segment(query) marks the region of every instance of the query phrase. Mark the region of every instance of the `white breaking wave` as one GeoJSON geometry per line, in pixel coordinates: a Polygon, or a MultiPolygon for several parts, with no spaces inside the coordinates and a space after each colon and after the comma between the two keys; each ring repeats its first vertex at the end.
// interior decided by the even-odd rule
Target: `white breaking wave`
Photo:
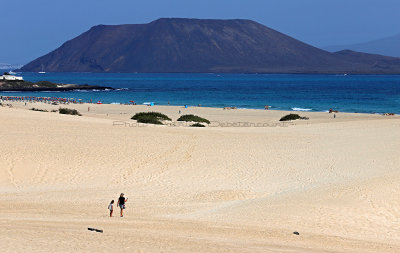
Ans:
{"type": "Polygon", "coordinates": [[[310,111],[313,109],[301,108],[290,108],[294,111],[310,111]]]}

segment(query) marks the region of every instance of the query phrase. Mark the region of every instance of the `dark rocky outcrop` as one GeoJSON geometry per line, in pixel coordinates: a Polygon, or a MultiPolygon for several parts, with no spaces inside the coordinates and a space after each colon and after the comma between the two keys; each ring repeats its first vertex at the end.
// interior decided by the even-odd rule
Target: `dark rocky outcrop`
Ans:
{"type": "Polygon", "coordinates": [[[60,91],[83,90],[103,90],[114,89],[110,87],[97,86],[93,85],[87,85],[65,84],[58,84],[47,81],[42,81],[34,83],[25,81],[8,81],[2,80],[4,81],[0,81],[0,91],[60,91]]]}

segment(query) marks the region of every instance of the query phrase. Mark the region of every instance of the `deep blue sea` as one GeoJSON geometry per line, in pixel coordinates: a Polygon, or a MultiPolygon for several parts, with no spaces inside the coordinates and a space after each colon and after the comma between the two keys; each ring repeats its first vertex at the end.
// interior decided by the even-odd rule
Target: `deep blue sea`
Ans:
{"type": "Polygon", "coordinates": [[[345,112],[376,113],[394,112],[400,115],[400,75],[345,75],[308,75],[216,74],[150,74],[98,73],[48,73],[44,74],[32,73],[21,73],[25,80],[34,82],[44,80],[60,83],[86,84],[108,86],[119,89],[118,90],[100,91],[46,92],[0,92],[4,96],[35,96],[72,98],[81,99],[86,102],[91,100],[106,103],[128,103],[135,100],[137,104],[148,102],[153,102],[157,105],[179,105],[216,107],[233,106],[240,108],[246,108],[263,109],[265,105],[269,105],[271,109],[280,110],[297,110],[326,111],[330,108],[345,112]]]}

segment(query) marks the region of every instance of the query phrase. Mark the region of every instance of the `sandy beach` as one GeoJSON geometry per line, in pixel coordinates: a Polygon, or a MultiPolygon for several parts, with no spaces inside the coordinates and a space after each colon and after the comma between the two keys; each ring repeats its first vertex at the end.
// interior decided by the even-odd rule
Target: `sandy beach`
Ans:
{"type": "Polygon", "coordinates": [[[81,117],[48,112],[30,111],[30,107],[56,111],[60,106],[40,103],[5,102],[13,105],[0,107],[1,132],[0,161],[0,249],[4,252],[236,252],[400,252],[400,116],[346,113],[331,114],[324,112],[295,112],[310,119],[281,124],[278,119],[291,112],[256,110],[225,110],[217,108],[163,106],[72,104],[63,107],[75,108],[82,113],[81,117]],[[213,121],[211,127],[195,128],[183,126],[155,126],[137,125],[130,119],[136,112],[157,111],[167,114],[175,121],[181,114],[195,114],[213,121]],[[122,191],[129,199],[124,217],[120,219],[116,205],[115,217],[109,218],[107,207],[112,199],[116,200],[122,191]],[[88,227],[103,229],[103,233],[88,231],[88,227]]]}

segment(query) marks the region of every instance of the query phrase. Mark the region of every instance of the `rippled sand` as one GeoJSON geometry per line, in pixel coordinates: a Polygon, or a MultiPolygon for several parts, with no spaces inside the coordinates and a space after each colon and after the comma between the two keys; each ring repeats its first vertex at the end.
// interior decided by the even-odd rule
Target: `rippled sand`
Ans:
{"type": "Polygon", "coordinates": [[[0,107],[0,154],[0,248],[2,252],[330,252],[400,252],[399,218],[400,212],[400,117],[362,114],[338,114],[336,119],[329,113],[298,113],[311,119],[279,126],[278,119],[288,112],[253,110],[228,110],[205,108],[153,107],[114,105],[70,105],[83,113],[82,117],[26,110],[32,107],[52,110],[59,106],[15,103],[13,108],[0,107]],[[201,128],[154,126],[135,126],[130,118],[135,112],[148,110],[163,111],[176,120],[180,114],[193,113],[213,121],[214,127],[201,128]],[[122,191],[129,199],[124,217],[108,217],[107,205],[112,199],[116,199],[122,191]],[[104,233],[88,232],[87,227],[103,229],[104,233]],[[252,127],[238,127],[237,122],[248,122],[252,127]],[[253,127],[259,123],[264,127],[253,127]]]}

